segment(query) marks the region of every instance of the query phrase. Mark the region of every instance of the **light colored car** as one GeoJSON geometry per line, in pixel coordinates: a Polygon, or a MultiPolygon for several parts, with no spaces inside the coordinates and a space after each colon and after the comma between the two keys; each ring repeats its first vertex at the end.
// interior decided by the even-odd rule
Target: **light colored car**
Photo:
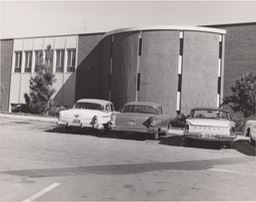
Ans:
{"type": "MultiPolygon", "coordinates": [[[[234,138],[236,138],[235,122],[231,121],[229,111],[224,109],[218,108],[195,108],[193,109],[192,109],[189,117],[186,121],[184,134],[185,140],[194,139],[199,139],[203,140],[212,141],[222,142],[226,144],[226,146],[231,147],[231,143],[234,138]]],[[[188,144],[189,140],[185,142],[188,144]]]]}
{"type": "Polygon", "coordinates": [[[60,126],[64,126],[66,130],[66,132],[70,132],[74,127],[79,128],[92,128],[96,129],[103,130],[107,128],[107,124],[110,120],[111,115],[114,111],[114,107],[112,102],[106,100],[94,99],[79,99],[74,105],[72,109],[61,111],[59,114],[59,118],[57,124],[60,126]]]}
{"type": "Polygon", "coordinates": [[[111,121],[109,124],[109,129],[116,132],[120,134],[127,132],[140,133],[146,133],[151,135],[154,139],[158,139],[160,134],[166,134],[170,123],[170,119],[167,115],[163,115],[162,107],[160,104],[149,102],[128,102],[123,108],[120,113],[113,113],[111,116],[111,121]]]}
{"type": "Polygon", "coordinates": [[[248,120],[245,125],[245,127],[246,131],[245,129],[246,134],[245,134],[248,138],[249,136],[249,142],[251,145],[255,145],[256,137],[256,120],[248,120]]]}

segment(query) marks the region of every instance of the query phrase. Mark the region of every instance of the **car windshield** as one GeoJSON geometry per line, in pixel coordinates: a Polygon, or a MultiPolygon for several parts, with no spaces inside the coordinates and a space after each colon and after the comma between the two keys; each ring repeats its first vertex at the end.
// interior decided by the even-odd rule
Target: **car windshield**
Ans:
{"type": "Polygon", "coordinates": [[[158,111],[154,108],[150,106],[136,105],[126,105],[123,110],[122,112],[137,113],[153,114],[156,115],[158,114],[158,111]]]}
{"type": "Polygon", "coordinates": [[[208,109],[210,110],[193,110],[191,114],[191,117],[194,118],[199,118],[206,119],[204,118],[211,119],[225,119],[229,120],[230,118],[229,113],[224,111],[214,110],[208,109]]]}
{"type": "Polygon", "coordinates": [[[97,103],[91,103],[83,102],[79,102],[75,104],[73,108],[76,109],[83,109],[98,110],[102,111],[104,110],[104,106],[97,103]]]}

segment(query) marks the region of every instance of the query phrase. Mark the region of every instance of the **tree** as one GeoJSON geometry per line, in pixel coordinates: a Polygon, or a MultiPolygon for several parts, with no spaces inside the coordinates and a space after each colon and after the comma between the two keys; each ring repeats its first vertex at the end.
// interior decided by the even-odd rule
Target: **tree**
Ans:
{"type": "Polygon", "coordinates": [[[253,75],[253,73],[251,73],[247,75],[244,75],[239,79],[235,81],[235,86],[231,87],[232,93],[230,96],[226,96],[223,100],[222,106],[225,105],[229,105],[231,109],[235,112],[241,112],[244,116],[246,118],[250,116],[254,115],[254,119],[256,115],[256,75],[253,75]]]}
{"type": "Polygon", "coordinates": [[[39,58],[38,62],[35,67],[36,75],[30,79],[30,90],[29,97],[26,93],[25,95],[25,99],[32,113],[45,114],[46,114],[49,108],[49,104],[51,99],[51,97],[55,91],[52,87],[52,85],[55,81],[55,77],[53,73],[52,72],[52,52],[50,44],[49,46],[48,44],[45,56],[45,61],[43,60],[43,56],[39,54],[39,58]]]}

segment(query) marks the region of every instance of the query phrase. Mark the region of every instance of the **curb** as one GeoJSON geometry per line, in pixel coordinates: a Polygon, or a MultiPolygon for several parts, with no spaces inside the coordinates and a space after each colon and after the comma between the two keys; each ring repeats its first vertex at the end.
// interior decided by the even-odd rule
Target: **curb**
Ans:
{"type": "Polygon", "coordinates": [[[24,120],[26,121],[37,122],[50,123],[54,123],[56,124],[58,120],[57,118],[51,117],[44,117],[30,116],[24,115],[8,114],[1,114],[0,112],[0,118],[1,120],[6,119],[24,120]]]}

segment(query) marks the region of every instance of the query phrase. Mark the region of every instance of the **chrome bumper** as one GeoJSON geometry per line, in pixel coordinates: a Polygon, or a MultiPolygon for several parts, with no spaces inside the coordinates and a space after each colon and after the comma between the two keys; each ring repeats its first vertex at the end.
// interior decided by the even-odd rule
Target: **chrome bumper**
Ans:
{"type": "Polygon", "coordinates": [[[145,129],[141,128],[130,128],[124,127],[112,126],[110,129],[110,131],[123,132],[131,132],[146,133],[150,133],[150,134],[154,132],[153,130],[150,130],[146,128],[145,129]]]}
{"type": "Polygon", "coordinates": [[[57,124],[59,126],[75,127],[80,128],[92,128],[101,130],[105,128],[104,127],[102,124],[94,124],[94,125],[87,123],[82,123],[84,122],[79,123],[75,123],[71,121],[58,121],[57,124]]]}
{"type": "Polygon", "coordinates": [[[236,135],[230,135],[216,134],[202,133],[198,133],[184,132],[184,136],[190,138],[195,139],[199,139],[213,141],[231,141],[237,137],[236,135]]]}

